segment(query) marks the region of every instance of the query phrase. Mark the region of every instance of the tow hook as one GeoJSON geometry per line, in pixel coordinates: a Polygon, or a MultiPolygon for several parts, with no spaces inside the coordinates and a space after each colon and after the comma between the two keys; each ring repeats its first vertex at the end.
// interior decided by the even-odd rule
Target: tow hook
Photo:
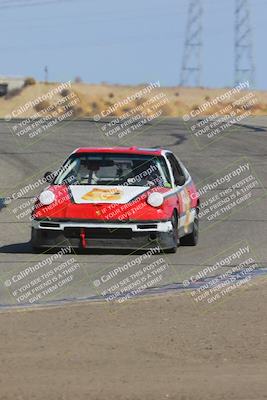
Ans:
{"type": "Polygon", "coordinates": [[[86,238],[85,229],[83,228],[81,228],[80,236],[81,242],[81,246],[84,248],[86,248],[86,238]]]}

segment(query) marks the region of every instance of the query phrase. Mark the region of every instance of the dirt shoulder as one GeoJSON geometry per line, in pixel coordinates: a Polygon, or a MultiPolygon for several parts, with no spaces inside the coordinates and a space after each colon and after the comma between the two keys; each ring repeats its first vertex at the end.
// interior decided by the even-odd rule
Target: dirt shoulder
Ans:
{"type": "Polygon", "coordinates": [[[0,400],[32,399],[53,400],[57,399],[72,400],[88,399],[93,400],[145,399],[217,400],[222,399],[259,400],[267,398],[267,331],[266,326],[267,280],[258,278],[257,284],[229,295],[228,300],[216,306],[212,304],[208,313],[200,313],[198,307],[194,307],[188,295],[184,293],[131,301],[121,305],[109,305],[105,303],[86,303],[42,310],[2,312],[0,316],[1,335],[0,392],[0,400]]]}

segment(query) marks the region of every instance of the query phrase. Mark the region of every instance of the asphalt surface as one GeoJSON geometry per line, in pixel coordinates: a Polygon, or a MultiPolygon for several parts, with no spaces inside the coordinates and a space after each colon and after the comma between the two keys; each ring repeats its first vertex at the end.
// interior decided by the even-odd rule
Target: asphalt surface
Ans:
{"type": "MultiPolygon", "coordinates": [[[[245,157],[253,170],[259,184],[253,188],[252,204],[245,202],[236,206],[232,212],[224,215],[211,224],[201,220],[200,240],[197,247],[180,247],[176,254],[163,255],[169,268],[158,286],[180,283],[208,265],[213,265],[221,254],[226,256],[240,247],[238,242],[249,243],[259,267],[263,268],[267,267],[267,251],[266,244],[267,222],[266,192],[267,184],[267,118],[252,118],[232,128],[211,143],[196,141],[181,119],[167,119],[154,122],[120,140],[113,135],[105,136],[101,130],[101,122],[97,123],[87,120],[67,121],[30,141],[22,137],[18,140],[10,133],[14,122],[0,121],[1,158],[0,165],[1,208],[0,215],[0,278],[1,282],[0,299],[0,306],[19,304],[11,290],[15,287],[7,288],[3,283],[16,273],[47,258],[49,254],[33,254],[29,243],[30,235],[30,218],[19,213],[31,208],[27,203],[45,186],[39,186],[27,192],[17,200],[13,200],[9,203],[5,199],[41,178],[46,171],[50,171],[60,166],[63,160],[76,148],[81,146],[134,145],[145,147],[162,147],[170,149],[181,158],[189,170],[197,185],[203,185],[203,181],[216,174],[245,157]]],[[[123,264],[130,260],[136,259],[136,254],[127,255],[119,252],[99,251],[86,254],[75,254],[75,259],[79,265],[79,274],[61,290],[56,291],[52,295],[42,298],[40,302],[85,298],[98,296],[99,292],[92,282],[100,277],[100,271],[123,264]]],[[[65,255],[58,261],[53,260],[53,266],[73,256],[65,255]]],[[[150,258],[149,263],[161,256],[157,255],[150,258]]]]}

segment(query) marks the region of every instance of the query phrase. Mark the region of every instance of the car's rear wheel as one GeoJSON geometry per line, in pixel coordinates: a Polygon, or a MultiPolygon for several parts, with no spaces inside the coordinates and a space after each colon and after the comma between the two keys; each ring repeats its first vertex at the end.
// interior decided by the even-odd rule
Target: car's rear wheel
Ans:
{"type": "Polygon", "coordinates": [[[182,246],[196,246],[198,242],[199,234],[199,224],[198,209],[193,223],[193,228],[192,232],[188,235],[184,236],[185,237],[180,238],[180,242],[182,246]]]}
{"type": "Polygon", "coordinates": [[[168,253],[176,253],[178,245],[179,245],[178,227],[178,215],[176,209],[173,213],[171,221],[172,225],[172,231],[173,247],[170,248],[165,251],[168,253]]]}

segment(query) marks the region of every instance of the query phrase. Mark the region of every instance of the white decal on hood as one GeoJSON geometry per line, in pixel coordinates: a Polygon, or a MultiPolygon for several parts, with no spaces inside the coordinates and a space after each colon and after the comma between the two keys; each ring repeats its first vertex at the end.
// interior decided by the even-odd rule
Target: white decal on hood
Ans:
{"type": "Polygon", "coordinates": [[[139,186],[132,187],[134,186],[120,186],[80,185],[71,185],[69,187],[73,198],[75,203],[80,204],[87,204],[92,203],[96,204],[101,203],[105,203],[124,204],[129,202],[136,197],[143,193],[149,189],[148,187],[139,186]]]}

